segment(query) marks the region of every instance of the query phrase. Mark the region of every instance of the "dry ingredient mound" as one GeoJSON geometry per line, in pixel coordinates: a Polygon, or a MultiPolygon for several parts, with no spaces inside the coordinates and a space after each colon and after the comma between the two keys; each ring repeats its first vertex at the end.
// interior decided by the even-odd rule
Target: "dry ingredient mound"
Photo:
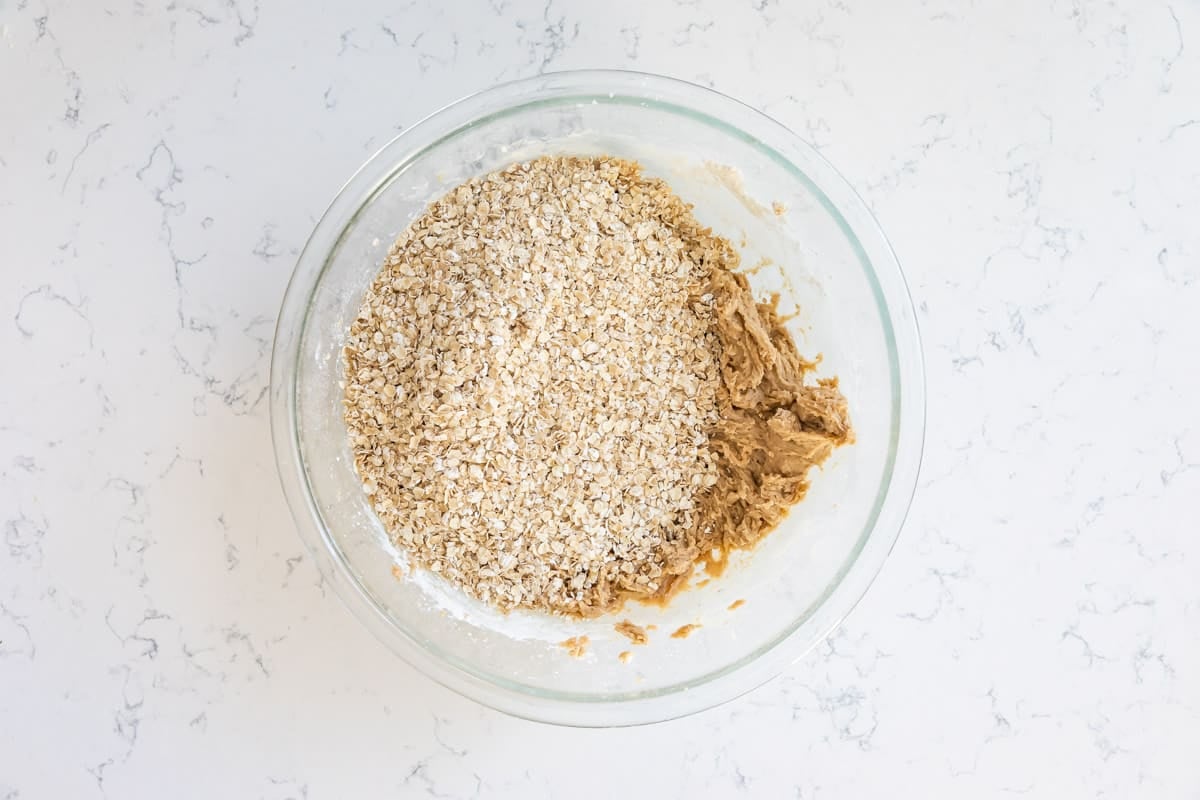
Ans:
{"type": "Polygon", "coordinates": [[[421,565],[500,609],[529,608],[590,617],[618,608],[628,597],[662,598],[679,587],[700,561],[759,541],[806,492],[808,470],[853,436],[837,381],[804,382],[815,365],[799,356],[772,303],[755,304],[730,243],[703,227],[663,181],[643,176],[637,163],[614,158],[544,157],[472,180],[433,203],[396,241],[364,299],[345,346],[345,418],[363,487],[390,536],[421,565]]]}

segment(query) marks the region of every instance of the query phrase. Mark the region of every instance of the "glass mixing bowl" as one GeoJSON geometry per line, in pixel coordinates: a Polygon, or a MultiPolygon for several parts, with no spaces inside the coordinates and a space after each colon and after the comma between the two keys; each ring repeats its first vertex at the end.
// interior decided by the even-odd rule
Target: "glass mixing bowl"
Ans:
{"type": "Polygon", "coordinates": [[[913,308],[898,262],[861,199],[822,157],[785,128],[757,111],[708,89],[662,77],[627,72],[593,71],[551,74],[500,86],[455,103],[412,127],[385,146],[350,179],[318,223],[299,260],[283,301],[272,355],[271,425],[281,480],[296,522],[323,576],[360,620],[403,658],[436,681],[490,706],[526,718],[585,727],[636,724],[676,717],[724,702],[768,680],[827,636],[866,591],[898,535],[914,489],[924,434],[923,368],[913,308]],[[427,572],[407,570],[405,554],[394,549],[371,510],[355,471],[341,411],[342,347],[363,295],[394,238],[437,197],[465,180],[541,154],[608,154],[637,160],[694,206],[697,217],[739,246],[757,293],[781,292],[784,310],[798,309],[792,331],[803,354],[823,356],[819,374],[839,377],[858,437],[816,472],[807,498],[753,551],[733,555],[723,575],[706,583],[699,579],[664,608],[631,604],[615,615],[583,621],[525,612],[501,614],[470,599],[427,572]],[[648,645],[633,646],[612,627],[624,618],[652,628],[648,645]],[[587,654],[573,658],[561,642],[587,635],[587,654]],[[701,626],[684,639],[669,633],[690,622],[701,626]]]}

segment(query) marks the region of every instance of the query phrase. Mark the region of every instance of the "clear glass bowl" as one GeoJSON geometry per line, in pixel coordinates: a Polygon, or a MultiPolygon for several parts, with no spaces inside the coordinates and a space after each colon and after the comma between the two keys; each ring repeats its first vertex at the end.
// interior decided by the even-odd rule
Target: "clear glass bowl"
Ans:
{"type": "Polygon", "coordinates": [[[300,258],[283,301],[273,352],[271,383],[272,430],[281,479],[296,522],[322,574],[357,617],[404,659],[435,680],[492,707],[523,717],[584,727],[636,724],[676,717],[722,703],[768,680],[830,633],[867,589],[898,535],[914,489],[924,434],[923,367],[912,305],[897,260],[860,198],[822,157],[785,128],[757,111],[708,89],[666,78],[628,72],[557,73],[503,85],[450,105],[391,141],[350,179],[317,225],[300,258]],[[785,308],[799,307],[793,331],[803,354],[822,354],[821,374],[839,376],[857,433],[857,443],[839,449],[814,478],[809,495],[756,550],[732,557],[724,576],[682,592],[665,609],[633,604],[616,615],[582,622],[529,613],[498,614],[423,571],[393,570],[406,559],[392,547],[367,502],[353,465],[341,412],[342,347],[351,321],[391,242],[433,199],[473,176],[546,153],[607,154],[636,159],[694,205],[698,218],[739,245],[757,292],[783,292],[785,308]],[[633,646],[612,627],[624,618],[655,627],[646,646],[633,646]],[[573,635],[590,638],[586,656],[574,659],[560,643],[573,635]],[[703,626],[685,639],[668,636],[685,622],[703,626]],[[626,649],[635,654],[629,664],[617,658],[626,649]]]}

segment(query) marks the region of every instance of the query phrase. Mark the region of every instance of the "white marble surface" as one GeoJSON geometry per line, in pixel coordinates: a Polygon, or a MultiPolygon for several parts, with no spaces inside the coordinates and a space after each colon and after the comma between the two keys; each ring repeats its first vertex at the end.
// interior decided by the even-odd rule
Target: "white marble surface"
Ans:
{"type": "Polygon", "coordinates": [[[1026,797],[1200,798],[1200,8],[1194,1],[974,0],[785,2],[781,0],[286,3],[279,0],[0,1],[0,798],[653,797],[1026,797]],[[626,731],[565,731],[503,717],[443,690],[392,657],[320,586],[287,514],[274,474],[265,397],[273,320],[297,250],[341,181],[386,138],[447,101],[501,79],[579,66],[626,66],[701,81],[767,110],[820,146],[871,203],[906,267],[923,328],[930,392],[927,458],[910,520],[879,580],[836,637],[772,684],[728,706],[671,724],[626,731]]]}

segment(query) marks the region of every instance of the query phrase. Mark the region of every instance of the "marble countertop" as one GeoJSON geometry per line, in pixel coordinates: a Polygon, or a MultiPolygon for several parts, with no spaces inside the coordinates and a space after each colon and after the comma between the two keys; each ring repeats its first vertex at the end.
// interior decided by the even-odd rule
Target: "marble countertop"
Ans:
{"type": "Polygon", "coordinates": [[[6,0],[0,10],[0,798],[675,797],[1097,797],[1200,797],[1200,102],[1200,7],[1188,0],[1103,2],[682,0],[673,2],[284,3],[277,0],[70,3],[54,0],[6,0]],[[385,140],[449,100],[507,78],[587,66],[632,67],[702,82],[764,109],[820,147],[869,201],[905,265],[923,329],[930,395],[927,453],[911,517],[878,581],[836,635],[771,684],[729,705],[674,723],[622,731],[569,731],[507,718],[448,692],[397,660],[357,624],[320,582],[294,530],[275,477],[266,398],[273,321],[298,249],[341,182],[385,140]]]}

